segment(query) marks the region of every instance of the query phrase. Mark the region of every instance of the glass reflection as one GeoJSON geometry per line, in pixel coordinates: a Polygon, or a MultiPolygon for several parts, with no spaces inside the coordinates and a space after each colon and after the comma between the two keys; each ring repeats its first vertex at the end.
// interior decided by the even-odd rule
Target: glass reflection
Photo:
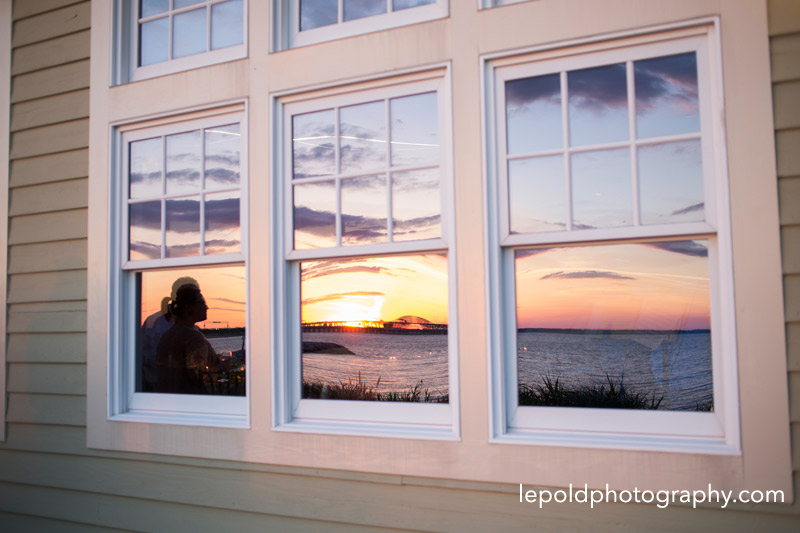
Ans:
{"type": "Polygon", "coordinates": [[[162,195],[162,145],[161,138],[130,142],[129,155],[129,198],[138,198],[158,196],[162,195]]]}
{"type": "Polygon", "coordinates": [[[336,159],[334,138],[335,134],[334,111],[328,110],[292,116],[293,179],[329,175],[336,173],[336,159]]]}
{"type": "Polygon", "coordinates": [[[179,257],[200,255],[200,202],[199,197],[166,200],[166,231],[165,235],[166,243],[166,257],[179,257]]]}
{"type": "Polygon", "coordinates": [[[387,222],[387,198],[386,179],[383,175],[370,177],[346,179],[341,181],[342,245],[353,245],[386,242],[388,233],[387,222]]]}
{"type": "Polygon", "coordinates": [[[241,44],[243,43],[243,5],[242,0],[232,0],[211,6],[211,49],[214,50],[241,44]]]}
{"type": "Polygon", "coordinates": [[[386,125],[385,106],[383,101],[375,102],[340,108],[341,173],[354,173],[386,166],[386,125]]]}
{"type": "Polygon", "coordinates": [[[628,226],[633,224],[633,201],[629,150],[627,148],[572,154],[571,160],[573,207],[573,227],[577,229],[628,226]]]}
{"type": "Polygon", "coordinates": [[[300,30],[302,31],[338,23],[338,0],[300,0],[300,30]]]}
{"type": "Polygon", "coordinates": [[[441,205],[438,169],[426,169],[415,171],[395,173],[392,176],[392,199],[393,229],[392,238],[394,242],[437,238],[441,237],[441,205]]]}
{"type": "Polygon", "coordinates": [[[236,253],[241,251],[241,238],[240,205],[239,191],[209,194],[205,196],[205,235],[204,254],[210,254],[236,253]]]}
{"type": "Polygon", "coordinates": [[[173,17],[173,58],[177,58],[205,52],[207,48],[206,43],[206,9],[204,8],[178,14],[173,17]]]}
{"type": "Polygon", "coordinates": [[[562,147],[562,120],[560,75],[555,74],[508,81],[505,88],[507,131],[507,149],[509,154],[516,154],[544,150],[557,149],[562,147]]]}
{"type": "Polygon", "coordinates": [[[196,131],[166,136],[166,189],[168,193],[194,192],[199,190],[201,172],[200,163],[201,143],[201,131],[196,131]]]}
{"type": "Polygon", "coordinates": [[[710,326],[710,303],[708,245],[707,241],[663,241],[651,243],[602,245],[520,250],[515,251],[517,344],[520,405],[710,411],[713,407],[710,326]]]}
{"type": "Polygon", "coordinates": [[[437,164],[439,157],[438,124],[437,101],[436,93],[426,93],[407,97],[397,98],[390,100],[391,126],[391,162],[393,166],[420,165],[437,164]]]}
{"type": "Polygon", "coordinates": [[[448,399],[448,289],[446,256],[437,254],[372,257],[323,261],[301,262],[302,382],[303,398],[351,400],[432,402],[446,403],[448,399]]]}
{"type": "Polygon", "coordinates": [[[165,17],[144,23],[140,25],[139,44],[139,66],[144,66],[168,60],[169,41],[169,19],[165,17]]]}
{"type": "Polygon", "coordinates": [[[508,167],[509,183],[510,231],[514,233],[561,231],[566,229],[567,215],[566,194],[564,178],[564,161],[562,155],[509,161],[508,167]]]}
{"type": "Polygon", "coordinates": [[[570,145],[581,146],[627,140],[629,138],[628,123],[626,69],[624,64],[619,64],[573,71],[568,73],[570,145]]]}
{"type": "Polygon", "coordinates": [[[237,186],[240,184],[240,152],[241,140],[239,123],[225,126],[220,126],[205,130],[205,189],[237,186]]]}
{"type": "Polygon", "coordinates": [[[637,136],[640,138],[696,132],[700,130],[699,117],[697,69],[695,52],[634,62],[634,70],[636,101],[636,120],[637,136]]]}
{"type": "Polygon", "coordinates": [[[299,249],[328,247],[336,246],[336,193],[334,181],[325,181],[325,182],[297,185],[293,187],[294,199],[293,217],[294,221],[294,248],[299,249]]]}
{"type": "Polygon", "coordinates": [[[129,260],[136,260],[157,259],[161,258],[161,201],[150,201],[139,203],[129,205],[129,260]]]}
{"type": "Polygon", "coordinates": [[[202,0],[173,0],[174,9],[179,9],[205,2],[202,0]]]}
{"type": "Polygon", "coordinates": [[[435,3],[436,0],[393,0],[393,10],[397,11],[398,10],[406,9],[435,3]]]}
{"type": "Polygon", "coordinates": [[[700,140],[684,142],[670,143],[639,147],[638,155],[639,177],[640,184],[639,188],[642,224],[651,224],[700,221],[704,220],[704,201],[701,151],[700,140]]]}
{"type": "Polygon", "coordinates": [[[345,21],[355,20],[362,18],[386,13],[387,5],[386,0],[343,0],[343,16],[345,21]]]}
{"type": "Polygon", "coordinates": [[[193,285],[199,289],[208,308],[205,312],[205,318],[196,315],[199,320],[189,330],[202,347],[207,340],[211,347],[207,364],[198,369],[203,385],[192,391],[197,394],[208,394],[241,396],[245,394],[246,358],[245,348],[246,286],[245,269],[243,265],[216,267],[197,267],[163,270],[148,270],[134,274],[139,296],[136,312],[138,334],[136,341],[136,392],[156,392],[159,380],[164,378],[164,365],[157,365],[159,347],[163,337],[177,322],[175,302],[178,298],[178,290],[185,285],[193,285]]]}
{"type": "Polygon", "coordinates": [[[148,17],[165,12],[169,9],[169,0],[141,0],[140,5],[140,17],[148,17]]]}

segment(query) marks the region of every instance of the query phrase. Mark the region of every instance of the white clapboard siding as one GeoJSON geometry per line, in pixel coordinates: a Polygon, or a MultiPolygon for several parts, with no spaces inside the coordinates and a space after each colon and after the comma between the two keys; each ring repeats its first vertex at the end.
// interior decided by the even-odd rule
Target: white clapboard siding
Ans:
{"type": "Polygon", "coordinates": [[[34,332],[16,332],[9,335],[7,345],[7,359],[8,363],[17,362],[50,362],[54,360],[53,354],[58,354],[57,361],[64,363],[86,363],[86,331],[77,332],[44,333],[34,332]]]}
{"type": "Polygon", "coordinates": [[[81,119],[72,121],[25,130],[16,133],[12,136],[10,152],[12,158],[23,158],[52,153],[78,149],[86,146],[89,126],[88,119],[81,119]]]}
{"type": "Polygon", "coordinates": [[[77,239],[51,242],[15,245],[9,248],[9,263],[8,270],[10,274],[82,269],[86,269],[87,261],[86,251],[87,247],[87,239],[77,239]]]}
{"type": "Polygon", "coordinates": [[[16,22],[12,45],[18,47],[52,39],[52,38],[86,30],[90,27],[90,2],[83,2],[23,19],[16,22]]]}
{"type": "Polygon", "coordinates": [[[79,90],[19,103],[14,106],[14,112],[11,118],[11,131],[19,131],[40,126],[86,118],[89,116],[89,90],[84,88],[79,90]]]}
{"type": "MultiPolygon", "coordinates": [[[[86,405],[85,396],[69,395],[17,393],[9,393],[7,406],[6,421],[10,423],[14,422],[34,424],[49,424],[79,426],[85,426],[86,418],[86,405]]],[[[6,452],[0,456],[4,469],[8,459],[6,452]]]]}
{"type": "Polygon", "coordinates": [[[44,155],[11,161],[10,176],[10,186],[14,187],[79,178],[88,176],[88,149],[82,147],[75,150],[44,155]]]}
{"type": "Polygon", "coordinates": [[[88,178],[80,178],[80,179],[16,188],[11,191],[9,210],[11,216],[32,214],[74,209],[88,207],[88,178]]]}
{"type": "Polygon", "coordinates": [[[86,395],[86,369],[85,364],[45,364],[9,363],[7,388],[8,392],[51,394],[86,395]]]}
{"type": "MultiPolygon", "coordinates": [[[[87,238],[87,215],[86,208],[68,211],[13,217],[9,223],[9,245],[87,238]]],[[[61,259],[55,258],[56,263],[61,259]]]]}
{"type": "Polygon", "coordinates": [[[89,76],[90,60],[83,60],[53,67],[47,69],[19,75],[15,77],[11,95],[11,102],[16,103],[85,88],[89,87],[89,76]]]}
{"type": "Polygon", "coordinates": [[[75,33],[15,49],[12,55],[12,75],[20,74],[88,58],[89,54],[89,44],[90,34],[89,29],[81,32],[75,33]]]}

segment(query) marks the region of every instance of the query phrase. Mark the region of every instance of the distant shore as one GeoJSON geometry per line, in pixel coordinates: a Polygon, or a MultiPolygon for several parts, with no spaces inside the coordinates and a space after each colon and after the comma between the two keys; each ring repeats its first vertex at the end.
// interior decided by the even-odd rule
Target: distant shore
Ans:
{"type": "Polygon", "coordinates": [[[518,328],[517,332],[532,333],[550,333],[573,334],[610,335],[623,335],[642,334],[646,335],[685,334],[709,334],[711,330],[707,329],[679,330],[645,330],[623,329],[611,329],[607,330],[595,329],[555,328],[518,328]]]}

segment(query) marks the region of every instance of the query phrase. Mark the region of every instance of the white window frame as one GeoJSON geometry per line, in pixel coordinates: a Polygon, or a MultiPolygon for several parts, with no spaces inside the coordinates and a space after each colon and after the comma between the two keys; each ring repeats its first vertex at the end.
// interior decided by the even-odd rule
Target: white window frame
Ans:
{"type": "MultiPolygon", "coordinates": [[[[492,361],[490,384],[492,392],[492,440],[499,442],[535,443],[574,446],[734,454],[740,452],[737,383],[737,366],[726,158],[722,124],[716,117],[724,116],[719,52],[715,26],[707,25],[619,40],[553,49],[519,56],[494,58],[486,62],[487,115],[493,127],[487,150],[493,156],[488,192],[495,200],[487,204],[490,217],[489,280],[486,291],[493,310],[488,334],[492,361]],[[708,239],[711,306],[711,330],[714,412],[645,411],[583,408],[518,407],[514,247],[535,245],[590,244],[637,242],[656,238],[708,239]],[[628,62],[629,132],[634,133],[632,61],[693,51],[697,54],[700,119],[700,134],[655,138],[659,142],[700,138],[703,163],[705,222],[698,222],[596,229],[572,229],[556,232],[512,234],[509,227],[509,201],[507,161],[518,157],[506,155],[505,120],[505,81],[558,72],[562,77],[562,92],[566,72],[579,69],[628,62]]],[[[618,144],[631,149],[631,157],[636,158],[636,147],[653,143],[650,139],[634,139],[618,144]]],[[[638,219],[638,193],[633,183],[634,219],[638,219]]],[[[563,148],[562,153],[585,151],[581,148],[563,148]]],[[[636,181],[636,165],[632,165],[632,178],[636,181]]]]}
{"type": "Polygon", "coordinates": [[[284,49],[304,46],[351,36],[374,32],[396,27],[404,26],[447,17],[449,13],[449,0],[436,0],[431,4],[396,11],[392,11],[392,0],[387,0],[387,13],[371,16],[349,21],[343,21],[343,0],[339,0],[338,11],[339,22],[337,23],[308,30],[300,31],[299,26],[299,6],[300,0],[275,0],[275,32],[277,39],[276,45],[277,49],[284,49]]]}
{"type": "Polygon", "coordinates": [[[285,431],[392,436],[427,439],[456,439],[458,434],[458,390],[455,247],[451,234],[453,210],[449,66],[435,70],[409,74],[400,78],[377,79],[366,83],[339,86],[325,90],[274,96],[274,189],[275,231],[272,288],[273,346],[273,412],[275,429],[285,431]],[[448,358],[449,404],[302,399],[300,356],[300,261],[310,260],[429,252],[446,253],[448,262],[448,358]],[[321,249],[293,249],[292,156],[292,115],[434,91],[437,95],[440,153],[441,238],[417,241],[392,242],[321,249]]]}
{"type": "MultiPolygon", "coordinates": [[[[12,5],[12,0],[0,0],[0,59],[0,235],[8,236],[9,171],[10,111],[11,67],[12,5]]],[[[0,247],[0,442],[5,441],[6,433],[5,421],[6,407],[6,379],[7,311],[6,301],[7,297],[7,275],[8,242],[5,238],[3,243],[0,247]]]]}
{"type": "MultiPolygon", "coordinates": [[[[248,0],[243,0],[243,40],[242,44],[222,48],[175,59],[171,59],[172,41],[172,27],[171,20],[174,12],[178,13],[198,9],[198,4],[177,10],[170,10],[169,16],[169,59],[152,65],[137,66],[139,43],[138,18],[139,0],[116,0],[115,5],[115,66],[113,70],[113,84],[128,83],[182,71],[244,58],[248,53],[248,0]]],[[[211,6],[225,0],[205,0],[207,9],[207,47],[210,47],[211,6]]]]}
{"type": "MultiPolygon", "coordinates": [[[[111,287],[109,302],[109,419],[146,422],[225,427],[249,427],[249,397],[202,396],[196,395],[145,393],[136,391],[135,381],[136,371],[135,344],[136,332],[140,326],[138,313],[135,308],[136,296],[135,272],[174,267],[222,266],[241,264],[247,271],[247,116],[246,103],[242,102],[212,109],[136,122],[112,125],[112,147],[111,216],[109,279],[111,287]],[[240,203],[241,253],[140,260],[128,260],[128,164],[129,144],[134,141],[234,123],[239,123],[241,132],[240,173],[240,203]]],[[[249,347],[246,347],[246,391],[250,391],[249,347]]]]}

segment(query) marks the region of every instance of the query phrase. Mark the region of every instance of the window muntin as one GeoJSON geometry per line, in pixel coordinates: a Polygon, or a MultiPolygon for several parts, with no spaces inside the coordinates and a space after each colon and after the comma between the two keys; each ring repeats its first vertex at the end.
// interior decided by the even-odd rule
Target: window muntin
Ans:
{"type": "Polygon", "coordinates": [[[419,75],[420,80],[376,87],[365,92],[346,93],[342,90],[327,98],[304,100],[300,94],[284,104],[284,230],[285,281],[281,285],[285,335],[282,341],[286,359],[279,390],[284,391],[286,409],[279,418],[289,429],[307,424],[324,431],[336,426],[318,426],[320,419],[334,424],[357,423],[356,431],[373,431],[372,424],[400,424],[403,434],[450,435],[453,412],[448,402],[454,393],[454,339],[448,325],[453,304],[452,263],[447,242],[448,167],[445,149],[448,145],[444,79],[419,75]],[[343,354],[337,358],[324,350],[343,354]],[[332,399],[363,400],[341,402],[332,399]]]}

